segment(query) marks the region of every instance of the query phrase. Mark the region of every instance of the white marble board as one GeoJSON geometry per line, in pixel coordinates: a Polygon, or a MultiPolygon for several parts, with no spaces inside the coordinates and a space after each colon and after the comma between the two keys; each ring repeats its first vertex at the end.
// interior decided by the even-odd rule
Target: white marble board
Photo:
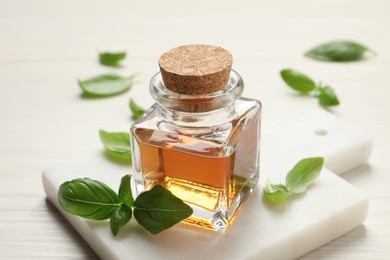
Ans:
{"type": "Polygon", "coordinates": [[[360,225],[364,221],[368,207],[368,197],[363,193],[336,175],[365,163],[369,157],[372,147],[372,141],[368,136],[329,113],[319,110],[281,126],[263,131],[262,139],[260,183],[241,211],[228,233],[222,234],[196,229],[180,224],[157,235],[151,235],[137,224],[133,218],[116,238],[111,235],[108,223],[91,221],[67,214],[58,206],[57,195],[59,186],[65,181],[81,177],[96,179],[104,182],[116,190],[123,175],[130,172],[129,166],[116,164],[106,158],[102,151],[72,159],[43,171],[43,186],[48,197],[93,249],[103,259],[224,259],[294,259],[346,233],[360,225]],[[286,174],[300,158],[324,155],[327,169],[323,169],[320,176],[304,195],[295,196],[282,206],[270,206],[262,200],[262,187],[266,178],[270,178],[274,182],[283,182],[286,174]]]}

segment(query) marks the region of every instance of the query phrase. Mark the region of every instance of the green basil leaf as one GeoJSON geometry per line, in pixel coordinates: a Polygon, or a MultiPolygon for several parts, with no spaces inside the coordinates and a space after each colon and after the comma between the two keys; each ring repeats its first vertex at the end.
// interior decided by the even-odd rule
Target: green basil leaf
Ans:
{"type": "Polygon", "coordinates": [[[181,200],[173,195],[170,191],[159,185],[157,185],[150,190],[142,193],[137,197],[134,203],[134,216],[139,224],[141,225],[151,233],[156,234],[171,227],[186,218],[192,215],[193,211],[191,207],[190,207],[181,200]]]}
{"type": "Polygon", "coordinates": [[[132,98],[130,101],[130,102],[129,106],[133,114],[133,119],[136,120],[140,118],[145,112],[145,110],[136,104],[132,98]]]}
{"type": "Polygon", "coordinates": [[[115,163],[119,165],[130,165],[132,164],[132,160],[131,155],[124,153],[118,153],[107,150],[105,150],[104,156],[105,154],[106,158],[115,163]]]}
{"type": "Polygon", "coordinates": [[[133,83],[134,79],[134,75],[128,77],[124,77],[114,74],[106,74],[98,76],[86,80],[80,81],[79,79],[79,85],[83,92],[85,96],[100,97],[104,97],[116,95],[120,94],[130,89],[133,83]]]}
{"type": "Polygon", "coordinates": [[[105,52],[103,53],[99,53],[99,60],[101,64],[108,66],[114,67],[118,67],[120,61],[125,59],[126,57],[126,52],[122,52],[114,53],[105,52]]]}
{"type": "Polygon", "coordinates": [[[289,86],[295,90],[303,94],[307,94],[316,89],[316,85],[314,81],[312,79],[305,75],[297,71],[290,69],[285,69],[280,72],[280,74],[282,78],[288,86],[289,86]]]}
{"type": "Polygon", "coordinates": [[[353,41],[349,41],[337,40],[320,45],[306,52],[304,55],[313,59],[324,61],[342,62],[349,61],[354,61],[364,59],[369,52],[374,53],[370,49],[363,45],[353,41]]]}
{"type": "Polygon", "coordinates": [[[323,157],[315,157],[313,158],[309,158],[303,159],[296,164],[290,172],[286,175],[286,187],[291,193],[296,194],[304,192],[311,183],[318,177],[323,165],[324,161],[323,157]]]}
{"type": "Polygon", "coordinates": [[[106,150],[111,151],[109,152],[115,153],[122,156],[123,157],[131,158],[130,139],[129,135],[128,133],[120,132],[107,132],[103,130],[100,130],[99,133],[100,139],[104,146],[106,150]]]}
{"type": "Polygon", "coordinates": [[[265,199],[273,204],[280,204],[286,201],[288,198],[290,194],[286,187],[284,185],[280,184],[272,184],[268,179],[263,190],[263,196],[265,199]]]}
{"type": "Polygon", "coordinates": [[[98,181],[87,178],[81,178],[63,183],[60,187],[58,193],[58,199],[61,206],[64,210],[74,215],[77,215],[87,219],[100,220],[109,219],[120,205],[119,203],[118,196],[113,190],[103,183],[98,181]]]}
{"type": "Polygon", "coordinates": [[[126,206],[130,208],[133,207],[134,201],[132,194],[132,192],[130,182],[131,177],[130,175],[126,175],[122,177],[121,182],[118,193],[119,199],[119,201],[124,203],[126,206]]]}
{"type": "Polygon", "coordinates": [[[319,100],[320,105],[325,106],[334,106],[339,105],[339,101],[333,89],[334,88],[328,87],[330,86],[326,86],[324,87],[319,87],[317,97],[319,100]]]}
{"type": "Polygon", "coordinates": [[[132,209],[126,206],[127,205],[122,205],[122,206],[116,209],[110,220],[110,226],[112,234],[115,236],[117,235],[120,229],[130,221],[132,214],[132,209]]]}

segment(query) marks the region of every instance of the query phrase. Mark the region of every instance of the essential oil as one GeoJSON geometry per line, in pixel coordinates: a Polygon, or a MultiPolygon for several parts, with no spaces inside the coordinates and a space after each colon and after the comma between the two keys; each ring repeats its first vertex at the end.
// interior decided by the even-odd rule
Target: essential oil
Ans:
{"type": "Polygon", "coordinates": [[[238,73],[231,69],[233,56],[223,48],[207,45],[186,45],[174,49],[164,54],[159,60],[160,70],[151,80],[150,92],[156,102],[131,128],[134,179],[137,194],[150,189],[155,185],[162,185],[193,208],[194,214],[183,222],[196,226],[221,232],[225,232],[229,228],[246,199],[258,182],[259,174],[259,149],[261,114],[261,105],[259,101],[241,97],[244,85],[238,73]]]}

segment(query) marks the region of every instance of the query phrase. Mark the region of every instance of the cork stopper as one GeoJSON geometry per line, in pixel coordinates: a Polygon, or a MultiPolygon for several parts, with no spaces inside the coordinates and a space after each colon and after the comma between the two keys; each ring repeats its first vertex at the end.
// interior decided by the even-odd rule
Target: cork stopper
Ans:
{"type": "Polygon", "coordinates": [[[203,95],[215,92],[225,88],[228,82],[232,65],[232,55],[226,50],[220,47],[209,45],[195,44],[177,47],[163,54],[159,60],[160,71],[164,82],[165,87],[174,92],[189,95],[203,95]]]}

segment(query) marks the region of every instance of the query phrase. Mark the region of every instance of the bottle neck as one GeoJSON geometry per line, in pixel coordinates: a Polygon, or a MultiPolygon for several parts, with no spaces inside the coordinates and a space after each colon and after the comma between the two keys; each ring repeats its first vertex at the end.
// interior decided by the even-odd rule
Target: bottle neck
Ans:
{"type": "Polygon", "coordinates": [[[219,110],[224,111],[230,111],[234,105],[234,103],[242,94],[244,86],[241,76],[233,70],[231,70],[229,80],[225,88],[219,91],[210,94],[202,95],[186,95],[173,92],[166,88],[162,79],[161,73],[158,73],[153,76],[150,83],[150,93],[160,107],[161,114],[171,117],[176,117],[179,113],[180,117],[187,118],[183,115],[187,113],[194,114],[208,114],[207,112],[215,111],[219,110]]]}
{"type": "Polygon", "coordinates": [[[161,118],[163,121],[170,122],[176,125],[182,126],[193,127],[205,127],[223,124],[230,121],[234,116],[236,111],[235,107],[235,103],[230,104],[224,107],[210,110],[202,112],[190,112],[180,111],[175,109],[171,109],[163,106],[157,103],[156,106],[159,118],[161,118]]]}

